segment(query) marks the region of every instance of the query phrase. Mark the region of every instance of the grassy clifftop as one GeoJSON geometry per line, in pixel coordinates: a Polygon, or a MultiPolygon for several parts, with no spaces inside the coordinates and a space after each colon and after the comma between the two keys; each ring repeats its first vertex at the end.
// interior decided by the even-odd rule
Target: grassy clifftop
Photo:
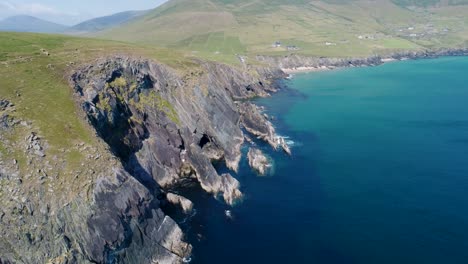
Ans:
{"type": "MultiPolygon", "coordinates": [[[[53,172],[55,179],[49,183],[56,196],[64,202],[83,190],[85,184],[99,172],[99,168],[107,168],[109,160],[113,160],[105,146],[94,136],[95,132],[87,123],[74,102],[72,91],[67,79],[70,73],[79,65],[107,55],[124,55],[139,56],[156,59],[182,72],[194,67],[190,61],[185,59],[184,54],[166,50],[110,41],[77,38],[55,35],[46,35],[26,33],[0,33],[0,100],[6,100],[12,105],[5,110],[0,107],[0,118],[6,114],[15,124],[4,130],[0,123],[0,162],[17,167],[22,176],[53,172]],[[38,150],[46,156],[40,157],[33,153],[38,150]],[[36,144],[31,135],[36,135],[40,143],[36,144]]],[[[41,185],[35,186],[36,182],[31,180],[30,191],[41,185]]],[[[0,188],[0,197],[2,196],[2,188],[0,188]]]]}
{"type": "Polygon", "coordinates": [[[468,38],[468,7],[464,1],[451,1],[447,2],[414,0],[410,1],[395,0],[361,1],[330,0],[322,1],[296,0],[292,1],[276,0],[272,1],[258,0],[254,1],[240,0],[172,0],[154,10],[145,16],[122,27],[101,33],[100,37],[176,48],[214,59],[233,54],[267,54],[280,55],[292,52],[320,56],[364,56],[376,53],[383,53],[392,51],[444,47],[466,46],[468,38]],[[281,47],[271,46],[277,41],[281,42],[281,47]]]}

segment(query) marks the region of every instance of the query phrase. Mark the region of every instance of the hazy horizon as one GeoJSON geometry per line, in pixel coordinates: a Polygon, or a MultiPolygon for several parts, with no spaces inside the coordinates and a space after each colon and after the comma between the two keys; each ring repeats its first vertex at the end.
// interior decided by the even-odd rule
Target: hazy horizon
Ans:
{"type": "Polygon", "coordinates": [[[70,26],[94,18],[110,15],[121,12],[135,10],[146,10],[155,8],[168,0],[156,0],[152,1],[146,0],[135,0],[130,2],[122,0],[111,1],[109,0],[94,1],[90,0],[74,1],[46,0],[35,1],[21,0],[11,0],[7,1],[0,1],[0,20],[19,15],[27,15],[32,16],[52,22],[70,26]]]}

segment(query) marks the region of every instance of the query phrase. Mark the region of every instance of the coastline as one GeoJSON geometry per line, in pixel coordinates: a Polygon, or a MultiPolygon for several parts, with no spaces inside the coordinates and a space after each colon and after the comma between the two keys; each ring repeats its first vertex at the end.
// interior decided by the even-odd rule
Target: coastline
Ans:
{"type": "MultiPolygon", "coordinates": [[[[303,73],[317,72],[330,71],[345,68],[346,68],[369,67],[382,65],[387,63],[401,61],[409,60],[410,59],[404,58],[400,59],[388,58],[383,58],[385,59],[381,59],[381,63],[377,64],[361,65],[355,66],[357,65],[341,66],[308,66],[310,67],[305,66],[293,68],[281,68],[282,71],[287,74],[292,75],[290,74],[303,73]]],[[[415,60],[416,58],[412,59],[411,60],[415,60]]]]}
{"type": "Polygon", "coordinates": [[[312,72],[316,72],[327,71],[337,69],[335,68],[324,66],[320,66],[318,67],[306,67],[288,68],[281,68],[282,71],[287,74],[302,73],[312,72]]]}
{"type": "Polygon", "coordinates": [[[283,57],[257,56],[256,59],[266,63],[273,67],[277,67],[287,74],[325,71],[343,68],[376,66],[392,62],[408,60],[428,59],[449,56],[468,56],[468,48],[459,48],[455,49],[443,49],[419,51],[409,51],[399,52],[384,56],[376,55],[365,57],[336,58],[316,57],[305,56],[297,54],[293,54],[283,57]]]}

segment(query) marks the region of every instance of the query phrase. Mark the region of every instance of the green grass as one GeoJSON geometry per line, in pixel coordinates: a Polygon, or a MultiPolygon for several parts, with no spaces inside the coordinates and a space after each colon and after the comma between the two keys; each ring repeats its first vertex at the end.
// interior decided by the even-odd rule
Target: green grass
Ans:
{"type": "Polygon", "coordinates": [[[209,52],[217,54],[242,54],[246,52],[246,48],[242,44],[239,38],[234,36],[229,36],[224,33],[226,32],[215,32],[206,34],[194,36],[176,43],[173,47],[178,48],[184,48],[188,49],[192,51],[203,52],[209,52]]]}
{"type": "MultiPolygon", "coordinates": [[[[81,143],[96,145],[95,132],[90,127],[73,100],[73,92],[68,82],[67,77],[78,65],[92,61],[99,57],[121,55],[128,55],[141,56],[154,59],[174,67],[177,71],[184,72],[194,69],[194,64],[183,53],[175,52],[169,52],[165,49],[156,48],[139,45],[115,42],[111,41],[69,37],[56,35],[48,35],[24,33],[0,33],[0,51],[2,63],[0,67],[0,98],[9,100],[15,104],[16,110],[11,115],[17,119],[31,121],[33,129],[48,143],[47,155],[65,155],[65,159],[69,162],[68,169],[72,170],[80,167],[84,158],[80,152],[72,151],[63,154],[63,150],[68,150],[81,143]],[[42,53],[40,49],[45,49],[49,52],[49,56],[42,53]]],[[[18,138],[10,139],[14,142],[22,140],[26,136],[19,127],[15,134],[18,138]]],[[[13,150],[18,160],[26,160],[22,149],[13,150]]],[[[166,105],[162,105],[172,118],[177,118],[166,105]]],[[[121,79],[115,81],[112,85],[119,86],[125,85],[121,79]]]]}
{"type": "Polygon", "coordinates": [[[129,102],[134,105],[140,112],[144,112],[145,111],[145,107],[150,106],[154,108],[158,109],[158,111],[164,112],[169,119],[173,122],[177,124],[180,124],[179,116],[178,115],[174,108],[169,102],[153,91],[149,92],[145,97],[142,93],[140,96],[140,100],[137,104],[133,99],[129,102]]]}
{"type": "MultiPolygon", "coordinates": [[[[374,2],[355,0],[321,1],[250,0],[172,0],[140,20],[134,22],[120,28],[101,33],[100,37],[176,48],[205,58],[226,61],[235,61],[235,54],[253,56],[259,54],[268,54],[283,55],[291,53],[284,49],[271,49],[272,43],[278,40],[301,48],[297,53],[309,55],[338,57],[349,56],[366,56],[377,53],[409,49],[419,49],[443,46],[452,47],[462,45],[468,40],[466,32],[468,25],[465,6],[451,6],[454,2],[432,6],[437,0],[378,0],[374,2]],[[430,24],[439,29],[439,33],[416,38],[408,37],[411,33],[426,34],[430,24]],[[358,41],[359,35],[384,35],[379,39],[372,41],[358,41]],[[325,42],[342,43],[334,47],[325,47],[325,42]],[[409,27],[416,28],[411,32],[398,32],[409,27]],[[442,33],[443,28],[450,28],[449,32],[442,33]],[[407,6],[420,6],[415,10],[407,6]]],[[[459,5],[468,0],[456,0],[459,5]]]]}

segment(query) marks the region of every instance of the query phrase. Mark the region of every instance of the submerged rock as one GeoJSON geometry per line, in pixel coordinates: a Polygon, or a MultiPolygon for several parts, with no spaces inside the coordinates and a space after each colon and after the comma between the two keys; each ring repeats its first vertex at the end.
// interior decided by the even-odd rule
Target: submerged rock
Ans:
{"type": "Polygon", "coordinates": [[[262,176],[266,174],[267,170],[271,165],[269,160],[261,150],[254,148],[250,148],[248,154],[248,159],[250,167],[257,171],[262,176]]]}

